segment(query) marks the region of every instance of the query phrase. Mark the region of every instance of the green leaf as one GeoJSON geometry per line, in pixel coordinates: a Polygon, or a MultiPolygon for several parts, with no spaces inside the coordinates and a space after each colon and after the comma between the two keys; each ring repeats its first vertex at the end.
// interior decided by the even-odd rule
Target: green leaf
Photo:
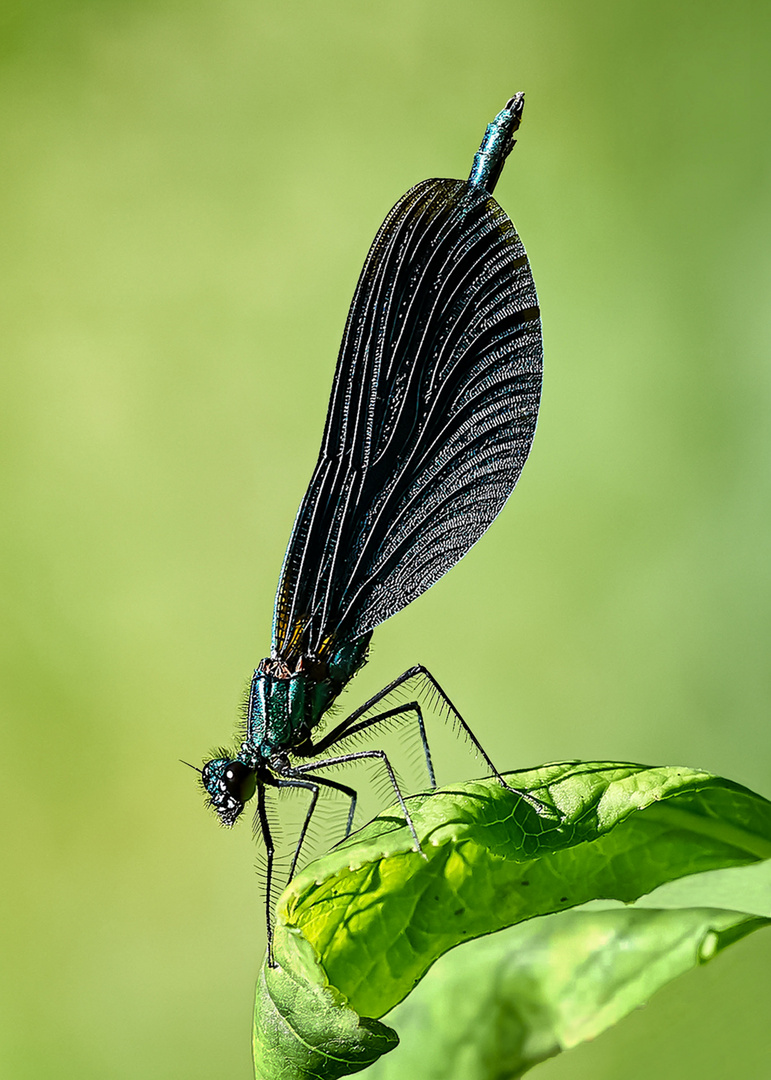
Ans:
{"type": "Polygon", "coordinates": [[[771,804],[741,786],[695,770],[605,763],[567,763],[506,775],[515,792],[491,778],[412,797],[408,802],[422,850],[418,851],[398,809],[388,811],[300,873],[279,900],[275,940],[278,970],[264,972],[255,1013],[257,1077],[339,1076],[365,1066],[378,1049],[391,1049],[396,1039],[390,1030],[355,1017],[381,1017],[409,993],[437,958],[463,941],[600,898],[630,901],[675,878],[771,858],[771,804]]]}
{"type": "Polygon", "coordinates": [[[281,937],[276,954],[279,966],[271,968],[264,964],[257,984],[253,1046],[256,1076],[278,1080],[296,1080],[319,1077],[329,1080],[361,1070],[398,1044],[398,1038],[393,1030],[375,1020],[361,1018],[347,1005],[343,996],[327,984],[312,949],[299,933],[281,937]]]}
{"type": "MultiPolygon", "coordinates": [[[[708,960],[734,941],[771,922],[748,914],[705,907],[680,910],[630,907],[595,911],[573,911],[537,919],[478,940],[441,958],[428,977],[388,1017],[399,1030],[401,1042],[398,1052],[378,1061],[367,1074],[368,1080],[398,1080],[407,1075],[428,1080],[513,1080],[541,1061],[596,1036],[648,1000],[651,994],[676,976],[708,960]]],[[[771,861],[765,865],[767,894],[771,895],[771,861]]],[[[708,901],[708,889],[692,899],[708,901]]],[[[743,867],[727,873],[742,876],[743,867]]]]}

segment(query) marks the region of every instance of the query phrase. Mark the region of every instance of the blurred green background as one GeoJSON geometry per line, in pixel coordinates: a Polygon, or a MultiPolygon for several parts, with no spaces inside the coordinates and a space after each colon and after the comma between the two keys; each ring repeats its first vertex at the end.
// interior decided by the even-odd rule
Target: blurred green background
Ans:
{"type": "MultiPolygon", "coordinates": [[[[377,632],[372,660],[346,696],[351,708],[414,662],[424,661],[446,686],[503,769],[572,757],[691,764],[719,772],[771,796],[768,536],[771,523],[771,371],[768,346],[768,98],[761,80],[761,44],[770,27],[767,4],[708,0],[698,5],[428,0],[246,2],[242,0],[49,0],[32,5],[6,0],[0,16],[2,143],[2,488],[3,960],[0,1076],[19,1079],[249,1078],[252,989],[264,941],[250,827],[220,831],[179,757],[198,762],[212,745],[230,740],[245,680],[268,647],[273,596],[285,542],[317,451],[338,344],[357,275],[376,228],[403,190],[429,175],[465,177],[485,124],[516,89],[528,93],[520,140],[495,194],[516,222],[530,255],[543,307],[547,371],[538,438],[514,499],[479,546],[437,587],[377,632]]],[[[599,1041],[540,1067],[542,1080],[767,1077],[770,937],[766,932],[676,984],[599,1041]]]]}

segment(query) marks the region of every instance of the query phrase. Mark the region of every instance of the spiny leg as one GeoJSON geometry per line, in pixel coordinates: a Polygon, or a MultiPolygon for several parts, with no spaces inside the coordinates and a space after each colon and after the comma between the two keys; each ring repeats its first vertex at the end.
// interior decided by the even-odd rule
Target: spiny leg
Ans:
{"type": "MultiPolygon", "coordinates": [[[[271,782],[278,788],[302,788],[311,791],[311,800],[295,849],[288,877],[287,884],[292,880],[313,813],[317,805],[320,785],[342,791],[351,799],[345,836],[350,834],[356,805],[357,793],[354,789],[335,781],[324,778],[312,776],[305,779],[287,773],[277,777],[271,782]]],[[[266,809],[264,785],[258,782],[257,793],[258,799],[256,817],[259,823],[266,849],[266,873],[265,908],[268,966],[272,968],[276,966],[273,956],[273,920],[272,889],[275,848],[266,809]]]]}
{"type": "MultiPolygon", "coordinates": [[[[502,776],[474,733],[442,687],[428,669],[423,665],[416,665],[404,672],[347,717],[323,738],[313,752],[326,749],[335,742],[369,725],[366,720],[360,725],[355,722],[391,693],[412,679],[421,678],[428,682],[471,743],[474,748],[503,787],[521,796],[539,813],[548,813],[547,807],[539,800],[528,793],[512,787],[502,776]]],[[[433,773],[423,722],[422,713],[419,713],[419,722],[430,772],[433,773]]],[[[396,710],[381,715],[386,717],[396,710]]],[[[379,716],[371,719],[377,723],[379,716]]]]}
{"type": "Polygon", "coordinates": [[[425,858],[414,824],[399,786],[395,773],[387,756],[383,750],[376,750],[358,751],[295,767],[292,771],[296,774],[304,774],[316,769],[331,767],[366,758],[377,758],[381,760],[387,771],[395,794],[418,851],[425,858]]]}
{"type": "MultiPolygon", "coordinates": [[[[352,737],[378,724],[396,717],[413,713],[417,716],[418,727],[429,778],[429,784],[432,789],[437,786],[434,768],[421,709],[416,700],[396,707],[357,723],[351,723],[373,703],[368,703],[364,709],[359,709],[339,725],[311,749],[313,754],[321,753],[342,739],[352,737]]],[[[374,700],[375,705],[380,697],[378,694],[374,700]]]]}
{"type": "MultiPolygon", "coordinates": [[[[314,749],[322,751],[341,739],[361,729],[355,722],[394,691],[412,679],[422,678],[428,682],[489,768],[492,774],[505,786],[506,785],[496,767],[471,729],[442,687],[424,665],[417,665],[404,672],[347,717],[328,733],[314,749]]],[[[418,713],[421,736],[427,749],[422,713],[418,713]]],[[[381,715],[385,717],[393,714],[397,710],[393,710],[381,715]]]]}
{"type": "Polygon", "coordinates": [[[266,873],[265,908],[268,964],[271,968],[276,966],[273,959],[273,943],[272,904],[271,900],[272,890],[273,865],[275,849],[273,842],[266,810],[264,784],[258,781],[257,788],[258,803],[257,808],[257,815],[265,844],[267,862],[266,873]]]}
{"type": "Polygon", "coordinates": [[[300,855],[301,849],[305,840],[312,816],[317,804],[319,795],[319,787],[322,786],[340,791],[350,799],[350,805],[344,839],[351,833],[358,794],[353,788],[330,779],[304,774],[303,780],[296,775],[298,769],[285,770],[281,775],[282,779],[277,779],[277,786],[281,788],[304,788],[312,791],[311,802],[306,815],[294,853],[288,877],[287,884],[292,881],[300,855]]]}
{"type": "Polygon", "coordinates": [[[494,776],[506,787],[508,787],[491,759],[470,727],[444,690],[432,674],[422,665],[418,665],[403,674],[400,679],[406,682],[411,678],[423,677],[432,687],[439,696],[449,712],[456,721],[477,752],[485,762],[494,776]]]}
{"type": "Polygon", "coordinates": [[[461,728],[502,786],[508,790],[518,795],[533,807],[538,814],[550,814],[548,807],[537,798],[529,793],[509,785],[498,770],[474,733],[437,680],[424,665],[416,665],[411,671],[406,673],[400,678],[405,679],[412,677],[421,676],[428,681],[444,703],[461,728]]]}
{"type": "Polygon", "coordinates": [[[292,880],[300,853],[303,844],[319,797],[319,788],[317,784],[298,779],[277,780],[277,788],[301,788],[311,791],[311,801],[307,810],[305,817],[295,849],[290,868],[287,884],[292,880]]]}

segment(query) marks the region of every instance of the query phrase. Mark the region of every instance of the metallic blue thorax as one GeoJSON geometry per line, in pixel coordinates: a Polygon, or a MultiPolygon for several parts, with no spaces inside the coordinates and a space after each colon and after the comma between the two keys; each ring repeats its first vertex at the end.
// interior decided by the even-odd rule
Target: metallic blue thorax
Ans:
{"type": "Polygon", "coordinates": [[[285,661],[271,658],[261,661],[252,678],[247,708],[246,736],[238,758],[251,767],[283,751],[302,751],[314,728],[346,684],[365,661],[370,634],[342,643],[336,648],[327,663],[301,656],[292,670],[285,661]]]}

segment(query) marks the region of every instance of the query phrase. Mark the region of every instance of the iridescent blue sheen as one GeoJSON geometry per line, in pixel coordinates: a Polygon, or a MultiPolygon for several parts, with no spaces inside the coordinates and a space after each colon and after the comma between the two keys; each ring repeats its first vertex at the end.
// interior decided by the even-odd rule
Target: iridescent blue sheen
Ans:
{"type": "Polygon", "coordinates": [[[246,737],[236,758],[254,769],[283,751],[294,750],[307,742],[311,733],[341,691],[365,661],[370,635],[364,637],[341,642],[323,667],[303,658],[294,671],[288,672],[283,661],[268,658],[263,660],[252,676],[247,706],[246,737]]]}
{"type": "Polygon", "coordinates": [[[472,185],[481,187],[492,193],[507,157],[514,145],[513,134],[519,127],[524,105],[524,94],[520,93],[514,96],[488,126],[479,149],[475,155],[468,181],[472,185]]]}
{"type": "Polygon", "coordinates": [[[300,657],[293,671],[283,660],[274,657],[263,659],[252,677],[247,705],[245,737],[237,754],[231,758],[219,756],[207,762],[202,769],[202,780],[212,806],[218,813],[223,824],[232,826],[255,791],[258,781],[265,778],[272,770],[280,772],[289,768],[288,754],[299,755],[311,752],[311,733],[341,691],[365,662],[371,633],[352,639],[344,639],[332,649],[327,660],[320,662],[306,656],[300,657]]]}

